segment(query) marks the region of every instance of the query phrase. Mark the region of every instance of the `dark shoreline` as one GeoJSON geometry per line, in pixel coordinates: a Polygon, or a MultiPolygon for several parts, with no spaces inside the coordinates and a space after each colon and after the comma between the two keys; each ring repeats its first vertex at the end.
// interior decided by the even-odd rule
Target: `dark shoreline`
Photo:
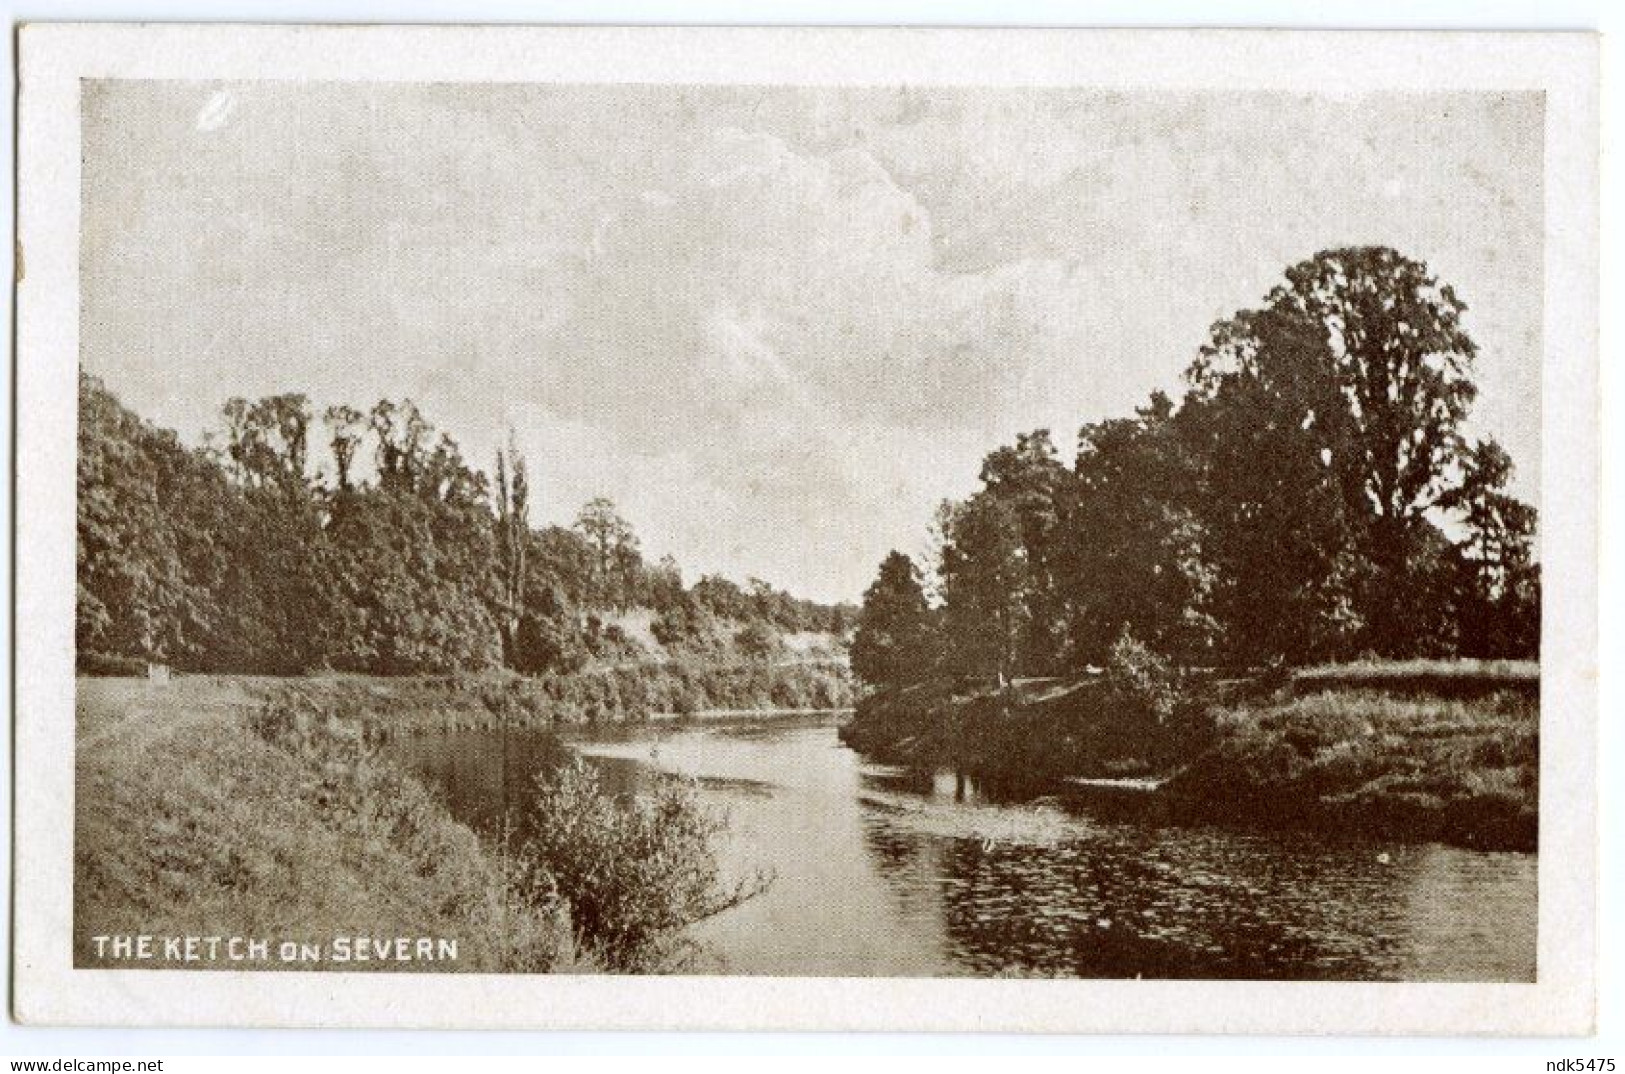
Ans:
{"type": "Polygon", "coordinates": [[[1260,682],[1207,683],[1164,722],[1113,709],[1103,686],[1087,680],[999,694],[942,681],[875,693],[859,701],[854,719],[840,728],[841,741],[877,760],[906,767],[951,769],[998,786],[1057,784],[1079,791],[1078,778],[1109,781],[1088,795],[1159,820],[1355,833],[1402,842],[1439,842],[1471,849],[1534,852],[1538,847],[1538,675],[1447,673],[1430,667],[1419,673],[1316,673],[1273,689],[1260,682]],[[1154,781],[1154,786],[1113,789],[1112,781],[1154,781]]]}

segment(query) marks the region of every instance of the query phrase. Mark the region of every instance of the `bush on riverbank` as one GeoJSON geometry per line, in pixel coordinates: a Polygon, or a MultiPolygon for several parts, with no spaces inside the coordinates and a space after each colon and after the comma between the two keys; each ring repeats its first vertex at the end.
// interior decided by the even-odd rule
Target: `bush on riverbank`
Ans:
{"type": "MultiPolygon", "coordinates": [[[[533,901],[510,865],[450,815],[420,784],[372,757],[371,743],[358,725],[286,700],[263,706],[231,680],[184,679],[159,689],[140,682],[80,679],[78,695],[78,783],[75,818],[75,955],[77,966],[108,966],[93,956],[89,938],[100,934],[233,935],[326,944],[337,936],[431,937],[457,940],[456,962],[347,964],[346,968],[505,972],[538,972],[580,968],[563,905],[533,901]]],[[[270,963],[252,968],[331,968],[332,963],[270,963]]],[[[203,966],[244,968],[224,961],[203,966]]]]}
{"type": "Polygon", "coordinates": [[[1027,681],[1003,690],[964,691],[957,684],[939,680],[913,687],[881,691],[859,701],[854,719],[840,729],[844,743],[891,763],[929,767],[950,767],[993,780],[1026,780],[1081,776],[1140,776],[1160,773],[1197,752],[1208,739],[1210,724],[1198,707],[1165,697],[1159,688],[1132,704],[1124,699],[1125,683],[1100,676],[1081,679],[1027,681]]]}
{"type": "Polygon", "coordinates": [[[703,806],[692,784],[674,777],[663,780],[651,797],[621,801],[602,788],[596,769],[579,759],[539,779],[533,806],[535,834],[520,848],[520,857],[532,871],[534,888],[544,900],[554,893],[568,906],[578,940],[613,971],[630,972],[678,969],[690,947],[683,932],[690,925],[734,905],[762,889],[766,880],[728,890],[722,886],[713,842],[726,826],[726,817],[703,806]]]}

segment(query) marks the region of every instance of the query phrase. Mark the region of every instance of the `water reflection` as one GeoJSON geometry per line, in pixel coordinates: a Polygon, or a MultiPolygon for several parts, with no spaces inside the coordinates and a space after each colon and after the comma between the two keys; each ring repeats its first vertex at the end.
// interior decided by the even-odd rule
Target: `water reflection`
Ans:
{"type": "Polygon", "coordinates": [[[499,828],[506,808],[523,827],[523,801],[534,775],[579,750],[600,766],[611,789],[632,794],[662,771],[695,777],[706,799],[730,814],[721,856],[725,872],[742,878],[765,866],[778,876],[769,893],[698,927],[713,972],[824,975],[1007,974],[1282,979],[1531,980],[1535,969],[1535,856],[1159,823],[1134,792],[988,787],[945,773],[917,773],[869,763],[837,743],[832,723],[818,721],[617,729],[564,744],[546,733],[456,732],[391,747],[445,796],[454,812],[488,835],[499,828]]]}

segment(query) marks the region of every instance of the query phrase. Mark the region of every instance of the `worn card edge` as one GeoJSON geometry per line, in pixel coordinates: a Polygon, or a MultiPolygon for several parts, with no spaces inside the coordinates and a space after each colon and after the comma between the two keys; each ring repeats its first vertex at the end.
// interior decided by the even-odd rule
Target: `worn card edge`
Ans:
{"type": "Polygon", "coordinates": [[[20,31],[18,254],[29,267],[17,290],[13,1016],[37,1024],[429,1027],[433,1028],[958,1030],[1083,1032],[1579,1034],[1594,1028],[1596,935],[1597,51],[1595,34],[1362,32],[206,26],[31,23],[20,31]],[[1542,538],[1546,592],[1543,648],[1539,947],[1536,985],[1487,985],[775,978],[538,977],[72,970],[71,965],[75,375],[77,364],[78,79],[125,78],[856,84],[1073,85],[1132,90],[1269,88],[1342,93],[1403,89],[1544,90],[1547,99],[1542,538]]]}

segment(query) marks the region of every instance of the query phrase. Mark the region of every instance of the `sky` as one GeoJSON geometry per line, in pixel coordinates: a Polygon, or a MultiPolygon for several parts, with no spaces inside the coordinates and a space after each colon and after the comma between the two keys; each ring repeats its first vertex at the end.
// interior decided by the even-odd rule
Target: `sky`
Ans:
{"type": "Polygon", "coordinates": [[[1174,392],[1214,321],[1258,304],[1290,265],[1328,247],[1384,243],[1423,261],[1467,303],[1466,327],[1480,348],[1472,432],[1501,440],[1515,462],[1514,492],[1539,503],[1542,262],[1542,98],[1537,94],[1112,93],[1090,90],[136,82],[84,83],[81,361],[139,413],[200,443],[228,397],[304,391],[317,407],[410,397],[484,469],[511,427],[539,489],[533,519],[566,524],[589,498],[609,496],[638,530],[647,554],[675,556],[687,572],[761,578],[815,599],[856,600],[889,549],[923,552],[936,503],[972,491],[981,457],[1019,432],[1047,426],[1068,459],[1081,424],[1127,414],[1156,388],[1174,392]]]}

